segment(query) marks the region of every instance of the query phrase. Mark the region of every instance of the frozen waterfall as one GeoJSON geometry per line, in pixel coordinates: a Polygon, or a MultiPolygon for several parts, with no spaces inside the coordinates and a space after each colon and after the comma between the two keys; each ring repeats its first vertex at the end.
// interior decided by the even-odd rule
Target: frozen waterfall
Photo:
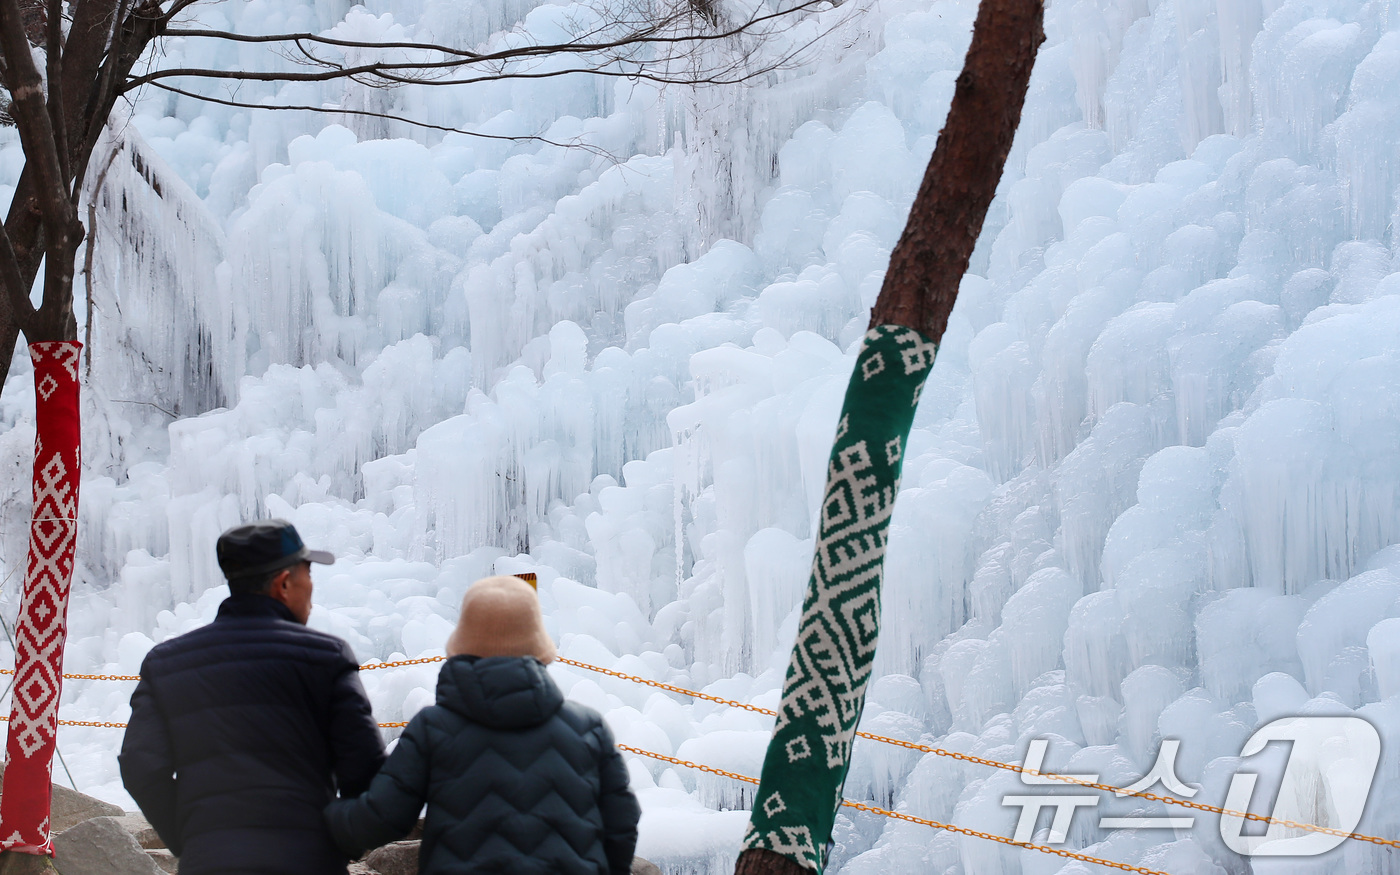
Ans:
{"type": "MultiPolygon", "coordinates": [[[[112,165],[97,196],[80,548],[66,662],[69,671],[134,673],[152,644],[209,621],[224,594],[212,550],[221,529],[254,516],[283,516],[341,561],[317,572],[313,625],[346,638],[364,661],[439,655],[465,586],[489,572],[537,571],[548,624],[564,657],[774,708],[808,570],[827,452],[857,343],[952,95],[976,8],[973,0],[850,0],[775,38],[778,52],[831,28],[819,51],[748,85],[706,89],[576,75],[439,88],[246,83],[240,100],[364,108],[520,140],[481,138],[344,114],[235,109],[148,90],[96,153],[112,165]]],[[[1161,738],[1179,738],[1178,775],[1217,805],[1249,734],[1281,714],[1362,715],[1382,732],[1382,761],[1360,831],[1400,837],[1400,365],[1400,6],[1360,0],[1053,0],[1021,128],[914,425],[889,550],[881,648],[863,729],[1013,763],[1035,738],[1051,739],[1045,767],[1127,785],[1151,769],[1161,738]]],[[[586,15],[588,3],[299,0],[192,6],[207,27],[482,45],[556,37],[586,15]]],[[[568,696],[602,710],[622,743],[756,776],[772,720],[568,667],[555,667],[568,696]]],[[[725,873],[733,863],[752,791],[729,780],[634,756],[629,767],[644,806],[640,852],[673,873],[725,873]]],[[[1013,774],[860,740],[846,796],[1009,837],[1016,826],[1013,774]]],[[[1400,872],[1396,851],[1354,841],[1322,856],[1248,861],[1223,845],[1213,816],[1180,830],[1107,830],[1081,811],[1066,848],[1171,873],[1400,872]]],[[[851,811],[839,816],[831,873],[1086,873],[1083,864],[851,811]]],[[[33,439],[32,371],[20,355],[0,396],[0,613],[16,611],[33,439]]],[[[81,790],[130,805],[117,776],[118,731],[65,726],[58,742],[81,790]]],[[[403,720],[432,699],[435,666],[366,674],[379,720],[403,720]]],[[[269,68],[289,61],[261,47],[175,38],[156,64],[269,68]]],[[[123,720],[130,685],[70,680],[61,709],[68,720],[123,720]]],[[[0,128],[0,204],[9,202],[23,161],[14,128],[0,128]]]]}

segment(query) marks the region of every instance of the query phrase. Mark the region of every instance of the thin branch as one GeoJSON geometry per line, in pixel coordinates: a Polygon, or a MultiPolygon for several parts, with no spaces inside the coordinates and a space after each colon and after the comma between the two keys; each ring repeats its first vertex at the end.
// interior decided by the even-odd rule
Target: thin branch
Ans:
{"type": "Polygon", "coordinates": [[[167,12],[160,16],[166,23],[171,20],[186,8],[198,0],[177,0],[167,12]]]}
{"type": "Polygon", "coordinates": [[[93,275],[95,248],[97,237],[97,203],[109,171],[123,148],[123,141],[117,139],[95,182],[87,203],[88,227],[84,257],[84,267],[86,298],[86,312],[84,346],[85,372],[90,381],[91,377],[93,355],[92,338],[94,307],[94,286],[93,275]]]}
{"type": "MultiPolygon", "coordinates": [[[[594,68],[570,68],[562,70],[492,74],[462,79],[440,80],[421,80],[391,75],[381,75],[383,79],[396,84],[420,84],[438,86],[468,85],[511,79],[532,80],[547,79],[576,74],[584,74],[610,78],[619,78],[631,81],[647,81],[663,84],[697,85],[702,84],[720,85],[737,84],[767,71],[735,73],[732,77],[724,74],[707,74],[702,77],[692,75],[671,77],[666,75],[649,73],[642,71],[610,70],[594,68]]],[[[736,63],[727,67],[729,71],[742,68],[736,63]]]]}
{"type": "MultiPolygon", "coordinates": [[[[464,84],[499,78],[540,78],[523,74],[499,73],[490,77],[434,82],[430,80],[392,76],[393,71],[450,70],[473,64],[491,64],[552,55],[571,54],[595,54],[642,45],[672,45],[727,40],[751,32],[760,25],[779,18],[786,18],[815,7],[832,5],[830,0],[806,0],[788,9],[751,18],[724,31],[668,36],[654,36],[663,26],[656,25],[607,41],[523,46],[482,54],[475,54],[436,45],[407,43],[353,43],[307,34],[294,34],[254,37],[218,31],[188,31],[172,29],[167,34],[208,37],[253,42],[322,42],[368,49],[411,48],[440,51],[453,56],[448,61],[376,62],[347,68],[327,59],[316,59],[329,69],[321,72],[225,71],[201,68],[176,68],[154,71],[126,82],[124,92],[163,78],[184,77],[247,81],[324,81],[370,75],[397,82],[437,84],[464,84]]],[[[714,81],[708,77],[676,78],[645,76],[655,81],[671,84],[690,84],[714,81]]],[[[598,68],[564,71],[608,74],[598,68]]],[[[610,75],[631,77],[635,74],[614,73],[610,75]]]]}
{"type": "Polygon", "coordinates": [[[170,28],[165,31],[165,35],[172,37],[201,38],[214,38],[243,43],[292,42],[299,43],[310,42],[348,48],[379,49],[409,49],[435,51],[445,54],[471,58],[480,57],[476,53],[437,44],[406,42],[367,42],[339,39],[308,33],[254,35],[212,30],[170,28]]]}
{"type": "Polygon", "coordinates": [[[0,294],[0,323],[8,322],[19,325],[22,331],[32,318],[35,311],[28,298],[27,290],[11,240],[3,221],[0,221],[0,286],[3,286],[3,294],[0,294]]]}
{"type": "Polygon", "coordinates": [[[455,133],[478,138],[518,142],[534,142],[562,148],[578,148],[615,163],[620,163],[616,157],[599,147],[583,142],[560,142],[536,135],[524,135],[518,136],[489,134],[477,131],[433,124],[386,113],[333,107],[320,107],[305,105],[270,105],[250,103],[202,95],[157,82],[151,82],[153,87],[194,99],[230,107],[258,110],[285,110],[361,116],[400,122],[416,127],[450,133],[455,133]]]}
{"type": "Polygon", "coordinates": [[[165,414],[173,419],[179,419],[178,415],[153,402],[142,400],[114,399],[109,399],[115,403],[138,404],[152,407],[165,414]]]}
{"type": "Polygon", "coordinates": [[[65,217],[52,195],[60,192],[66,202],[66,184],[56,147],[55,135],[45,103],[42,81],[29,49],[17,0],[0,0],[0,50],[6,57],[7,84],[12,98],[11,113],[18,127],[26,163],[33,160],[41,190],[39,202],[46,220],[57,232],[65,217]]]}
{"type": "MultiPolygon", "coordinates": [[[[396,84],[421,84],[437,86],[465,85],[510,79],[545,79],[574,74],[584,74],[672,85],[732,85],[749,81],[758,76],[784,68],[798,56],[836,29],[834,24],[775,61],[753,70],[746,70],[743,64],[745,58],[738,58],[715,70],[673,76],[647,72],[640,64],[637,70],[609,70],[601,67],[577,68],[540,72],[502,72],[462,79],[423,80],[382,73],[375,74],[381,78],[396,84]]],[[[617,59],[616,63],[628,63],[617,59]]],[[[373,87],[373,83],[361,83],[373,87]]],[[[358,78],[350,77],[359,83],[358,78]]]]}
{"type": "MultiPolygon", "coordinates": [[[[371,42],[344,40],[308,33],[249,35],[223,31],[170,28],[164,32],[169,36],[214,38],[243,42],[311,42],[350,48],[377,49],[412,49],[434,51],[476,60],[488,61],[514,58],[518,51],[526,50],[543,54],[555,54],[563,52],[586,53],[639,44],[668,44],[724,40],[750,32],[759,25],[818,7],[838,5],[829,0],[804,0],[794,6],[748,19],[723,31],[664,37],[646,35],[661,31],[676,18],[648,25],[624,37],[597,43],[575,42],[551,45],[533,45],[492,53],[478,53],[439,44],[411,42],[371,42]]],[[[601,28],[584,35],[585,38],[602,32],[601,28]]]]}
{"type": "Polygon", "coordinates": [[[89,103],[85,110],[86,133],[76,174],[75,192],[81,189],[88,162],[117,99],[122,93],[121,85],[127,78],[152,41],[160,34],[165,22],[160,13],[159,0],[119,0],[118,14],[114,19],[105,63],[97,87],[90,92],[89,103]]]}
{"type": "Polygon", "coordinates": [[[54,147],[58,158],[60,174],[65,185],[70,176],[70,159],[63,96],[63,33],[62,0],[48,0],[48,15],[46,60],[48,95],[48,112],[53,133],[54,147]]]}
{"type": "MultiPolygon", "coordinates": [[[[161,79],[181,77],[244,81],[289,82],[307,82],[326,81],[376,73],[396,68],[421,69],[444,66],[445,62],[434,64],[406,64],[394,65],[377,62],[353,67],[338,67],[320,72],[294,72],[222,71],[199,68],[175,68],[158,71],[131,79],[121,89],[126,92],[161,79]]],[[[454,66],[462,62],[451,62],[454,66]]]]}
{"type": "Polygon", "coordinates": [[[75,200],[82,190],[88,161],[102,127],[107,119],[93,109],[101,105],[116,79],[119,50],[118,37],[131,5],[131,0],[86,0],[80,5],[68,38],[68,52],[65,56],[65,75],[70,83],[65,85],[71,104],[68,111],[70,146],[74,153],[73,194],[75,200]]]}
{"type": "MultiPolygon", "coordinates": [[[[781,69],[833,30],[833,26],[784,55],[781,59],[755,70],[745,70],[739,58],[718,70],[671,75],[646,72],[641,65],[635,70],[609,70],[604,67],[587,67],[539,72],[515,72],[499,71],[474,77],[455,79],[429,79],[397,75],[386,71],[393,69],[423,70],[432,66],[421,64],[365,65],[355,68],[341,68],[314,74],[268,73],[228,73],[212,70],[180,69],[151,74],[131,81],[125,90],[137,84],[149,84],[173,90],[156,80],[170,76],[182,76],[229,81],[328,81],[338,79],[350,79],[368,87],[387,87],[379,84],[362,80],[359,76],[372,75],[394,85],[407,84],[439,86],[468,85],[491,81],[546,79],[575,74],[581,74],[673,85],[720,85],[741,84],[763,74],[781,69]]],[[[611,63],[630,63],[615,59],[611,63]]]]}

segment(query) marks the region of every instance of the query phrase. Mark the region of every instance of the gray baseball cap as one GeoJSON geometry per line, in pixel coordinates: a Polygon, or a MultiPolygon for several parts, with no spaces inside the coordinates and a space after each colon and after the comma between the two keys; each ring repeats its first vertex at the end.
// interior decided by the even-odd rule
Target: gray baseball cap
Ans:
{"type": "Polygon", "coordinates": [[[321,564],[334,564],[334,555],[326,551],[308,549],[292,523],[278,519],[257,521],[232,528],[221,534],[216,544],[216,556],[221,569],[229,580],[268,574],[307,560],[321,564]]]}

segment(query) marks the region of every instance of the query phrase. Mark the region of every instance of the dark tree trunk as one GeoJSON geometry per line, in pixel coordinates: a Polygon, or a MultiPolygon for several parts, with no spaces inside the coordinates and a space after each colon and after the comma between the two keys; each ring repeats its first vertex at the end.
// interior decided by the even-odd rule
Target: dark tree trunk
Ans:
{"type": "Polygon", "coordinates": [[[959,288],[997,186],[1018,125],[1038,47],[1044,41],[1042,0],[982,0],[964,68],[956,83],[954,98],[904,231],[893,252],[880,294],[873,310],[870,325],[895,324],[914,328],[936,342],[941,340],[959,288]]]}
{"type": "Polygon", "coordinates": [[[751,849],[743,852],[738,859],[734,875],[810,875],[810,871],[804,868],[790,858],[766,849],[751,849]]]}
{"type": "MultiPolygon", "coordinates": [[[[155,0],[124,5],[115,0],[88,0],[70,5],[72,20],[60,49],[50,28],[44,0],[0,0],[6,21],[18,21],[29,42],[48,49],[50,86],[41,110],[48,124],[35,113],[31,95],[29,112],[18,98],[9,110],[21,132],[27,159],[0,232],[0,386],[6,377],[20,332],[30,341],[77,339],[72,286],[76,254],[85,232],[75,211],[93,149],[134,64],[168,21],[155,0]],[[42,265],[45,270],[42,306],[34,308],[28,299],[42,265]],[[125,18],[113,26],[118,7],[126,9],[125,18]]],[[[6,84],[14,95],[32,64],[6,64],[6,84]]],[[[18,52],[19,41],[0,42],[0,56],[18,52]]]]}
{"type": "MultiPolygon", "coordinates": [[[[954,98],[904,231],[892,253],[885,279],[871,316],[870,327],[894,325],[913,328],[935,343],[940,342],[988,209],[999,182],[1020,118],[1037,50],[1043,40],[1043,0],[982,0],[962,73],[957,80],[954,98]]],[[[739,855],[734,875],[806,875],[809,871],[792,858],[763,848],[750,848],[739,855]]],[[[828,836],[813,836],[820,846],[828,836]]]]}

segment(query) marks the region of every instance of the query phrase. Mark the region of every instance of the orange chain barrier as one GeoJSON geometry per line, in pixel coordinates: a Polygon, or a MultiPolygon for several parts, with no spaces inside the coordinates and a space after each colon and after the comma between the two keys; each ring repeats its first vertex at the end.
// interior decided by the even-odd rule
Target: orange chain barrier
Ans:
{"type": "Polygon", "coordinates": [[[446,657],[429,657],[427,658],[366,664],[360,666],[360,671],[367,671],[397,667],[425,664],[445,661],[446,657]]]}
{"type": "MultiPolygon", "coordinates": [[[[1164,872],[1120,863],[1050,846],[1019,842],[999,835],[970,829],[914,816],[843,798],[844,806],[938,829],[989,840],[1012,846],[1145,875],[1169,875],[1164,872]]],[[[760,781],[752,777],[711,767],[617,743],[618,748],[628,752],[756,785],[760,781]]]]}
{"type": "MultiPolygon", "coordinates": [[[[1169,873],[1123,864],[1048,846],[1017,842],[995,834],[986,833],[917,817],[850,800],[843,800],[843,805],[893,818],[976,837],[992,840],[1005,844],[1146,875],[1169,875],[1169,873]]],[[[616,744],[621,750],[756,785],[760,782],[755,778],[679,759],[623,744],[616,744]]],[[[108,728],[126,728],[129,724],[105,722],[58,720],[60,726],[78,726],[108,728]]],[[[378,723],[385,728],[406,726],[407,722],[378,723]]],[[[0,715],[0,722],[8,721],[8,716],[0,715]]]]}
{"type": "MultiPolygon", "coordinates": [[[[1350,833],[1334,828],[1234,810],[1153,793],[1146,790],[1123,794],[1123,788],[1043,771],[884,736],[858,731],[857,736],[879,742],[976,764],[1086,787],[1185,807],[1211,813],[1360,840],[1380,845],[1400,848],[1400,841],[1356,833],[1350,833]]],[[[766,715],[777,716],[777,711],[726,699],[558,657],[558,662],[642,684],[766,715]]]]}
{"type": "MultiPolygon", "coordinates": [[[[1400,841],[1358,833],[1349,833],[1335,828],[1229,809],[1142,790],[1126,795],[1214,814],[1348,838],[1383,846],[1400,848],[1400,841]]],[[[883,743],[971,763],[1118,794],[1124,788],[1034,769],[894,738],[858,731],[856,736],[883,743]]],[[[559,663],[706,701],[770,716],[778,716],[776,711],[573,660],[561,656],[556,658],[559,663]]],[[[447,657],[438,656],[416,659],[364,664],[360,670],[365,671],[442,662],[447,657]]],[[[94,675],[65,673],[63,678],[89,680],[138,681],[141,677],[130,675],[94,675]]],[[[126,724],[87,723],[59,720],[59,725],[73,725],[123,728],[126,724]]],[[[406,721],[378,724],[383,728],[401,728],[408,725],[406,721]]],[[[12,670],[0,669],[0,674],[13,674],[12,670]]]]}
{"type": "MultiPolygon", "coordinates": [[[[61,719],[56,722],[61,726],[78,726],[104,728],[126,728],[128,724],[124,723],[89,721],[81,721],[63,720],[61,719]]],[[[8,722],[10,718],[8,715],[0,715],[0,722],[8,722]]]]}

